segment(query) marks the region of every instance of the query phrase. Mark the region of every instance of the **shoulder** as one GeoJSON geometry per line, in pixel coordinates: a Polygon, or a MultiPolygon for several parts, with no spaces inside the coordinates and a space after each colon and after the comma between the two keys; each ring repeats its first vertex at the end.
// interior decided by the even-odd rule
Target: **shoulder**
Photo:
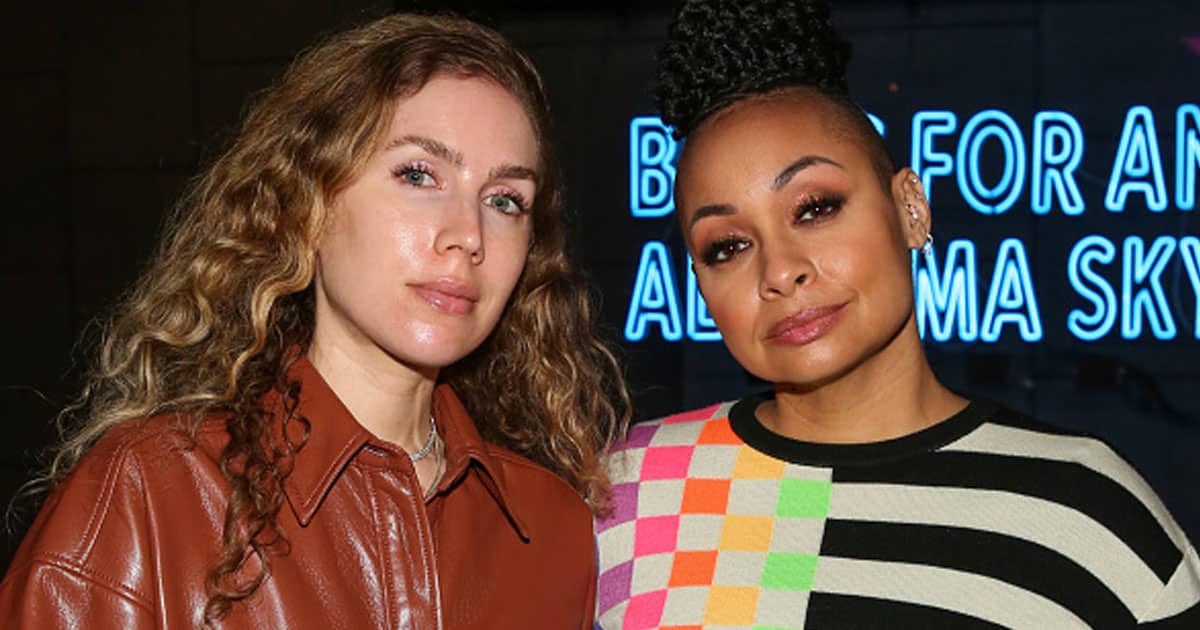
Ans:
{"type": "MultiPolygon", "coordinates": [[[[104,566],[122,559],[140,557],[132,550],[150,545],[147,537],[152,536],[151,513],[159,501],[184,486],[182,472],[196,468],[189,460],[208,459],[205,448],[197,448],[179,428],[173,416],[157,416],[151,418],[125,421],[107,430],[55,487],[47,497],[13,561],[13,571],[20,564],[51,560],[65,566],[104,566]]],[[[199,442],[212,432],[204,423],[197,437],[199,442]]]]}
{"type": "Polygon", "coordinates": [[[123,491],[154,492],[156,486],[173,484],[173,477],[193,474],[197,467],[207,468],[206,464],[214,464],[228,437],[219,415],[212,414],[196,419],[197,425],[192,438],[184,425],[192,420],[177,414],[164,414],[148,418],[125,421],[107,430],[85,454],[61,484],[67,489],[90,488],[99,480],[103,481],[99,489],[106,488],[112,492],[123,491]]]}
{"type": "Polygon", "coordinates": [[[737,401],[727,401],[704,407],[681,412],[655,419],[636,423],[630,427],[624,439],[613,449],[613,453],[662,446],[692,446],[705,443],[717,432],[728,426],[729,411],[737,401]]]}
{"type": "Polygon", "coordinates": [[[488,443],[487,448],[492,467],[499,476],[500,493],[509,514],[523,540],[525,558],[539,558],[554,565],[543,568],[546,572],[562,575],[594,574],[595,543],[591,509],[580,494],[563,479],[546,468],[510,450],[488,443]]]}
{"type": "Polygon", "coordinates": [[[523,517],[532,518],[535,513],[544,513],[554,519],[568,518],[572,521],[590,522],[590,510],[580,494],[563,479],[543,466],[506,448],[489,442],[486,447],[489,456],[494,464],[500,468],[508,499],[517,503],[517,509],[523,517]]]}
{"type": "Polygon", "coordinates": [[[991,461],[1043,472],[1059,471],[1069,477],[1054,476],[1044,480],[1052,485],[1060,485],[1068,479],[1082,479],[1098,485],[1093,486],[1098,499],[1119,495],[1133,497],[1165,525],[1170,519],[1157,496],[1135,467],[1103,439],[1089,434],[1066,430],[996,405],[991,405],[986,418],[977,429],[946,446],[944,450],[977,454],[991,461]]]}
{"type": "Polygon", "coordinates": [[[613,484],[640,482],[645,474],[655,476],[659,467],[686,467],[691,460],[696,448],[730,445],[740,443],[740,439],[733,435],[729,425],[729,411],[737,401],[728,401],[670,415],[650,421],[640,422],[630,427],[625,437],[613,450],[608,458],[607,471],[613,484]],[[650,469],[646,469],[647,456],[651,462],[650,469]]]}
{"type": "Polygon", "coordinates": [[[611,512],[596,521],[602,559],[623,553],[609,549],[631,543],[630,529],[638,519],[660,517],[671,518],[681,510],[688,486],[693,483],[706,484],[707,480],[728,478],[743,442],[731,431],[729,413],[736,400],[707,406],[636,424],[629,429],[625,438],[609,456],[605,466],[612,486],[611,512]]]}
{"type": "Polygon", "coordinates": [[[975,464],[981,468],[994,467],[1015,476],[1025,471],[1038,478],[1031,491],[1039,494],[1057,492],[1077,503],[1071,507],[1099,514],[1104,505],[1127,504],[1128,508],[1144,512],[1153,519],[1143,522],[1149,528],[1167,532],[1176,543],[1181,540],[1178,528],[1157,495],[1138,471],[1107,442],[1095,436],[1066,430],[999,406],[990,405],[985,420],[973,431],[944,447],[943,451],[978,456],[975,464]]]}
{"type": "Polygon", "coordinates": [[[70,522],[75,516],[83,517],[92,524],[100,523],[111,508],[113,499],[144,494],[148,483],[152,483],[158,478],[146,472],[160,467],[174,453],[188,448],[186,436],[175,428],[174,419],[168,416],[158,416],[150,418],[125,421],[108,429],[83,455],[68,474],[55,487],[42,511],[52,511],[56,522],[70,522]]]}
{"type": "Polygon", "coordinates": [[[124,421],[106,431],[49,494],[12,560],[5,582],[4,597],[12,596],[16,589],[51,590],[76,593],[94,587],[138,608],[149,608],[153,589],[148,577],[157,545],[156,506],[168,496],[176,496],[185,484],[172,470],[182,469],[180,453],[188,450],[190,442],[170,416],[124,421]]]}
{"type": "Polygon", "coordinates": [[[1121,596],[1130,610],[1141,620],[1164,617],[1200,600],[1200,565],[1193,547],[1156,492],[1136,469],[1109,444],[1096,436],[1068,431],[995,405],[979,428],[944,447],[941,452],[969,459],[970,479],[963,475],[963,483],[975,489],[1004,491],[1012,506],[1022,505],[1018,515],[1011,512],[1000,521],[1027,518],[1050,546],[1087,569],[1121,596]]]}

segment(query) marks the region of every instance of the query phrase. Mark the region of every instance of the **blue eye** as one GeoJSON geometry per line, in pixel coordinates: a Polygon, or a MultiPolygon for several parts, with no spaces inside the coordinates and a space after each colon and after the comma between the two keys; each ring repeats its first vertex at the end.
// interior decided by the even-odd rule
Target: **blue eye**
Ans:
{"type": "Polygon", "coordinates": [[[523,198],[515,193],[497,193],[485,197],[484,204],[490,208],[497,210],[503,214],[516,215],[526,212],[526,204],[523,198]]]}
{"type": "Polygon", "coordinates": [[[406,165],[399,168],[394,173],[403,183],[415,187],[435,187],[439,184],[427,164],[419,162],[406,165]]]}

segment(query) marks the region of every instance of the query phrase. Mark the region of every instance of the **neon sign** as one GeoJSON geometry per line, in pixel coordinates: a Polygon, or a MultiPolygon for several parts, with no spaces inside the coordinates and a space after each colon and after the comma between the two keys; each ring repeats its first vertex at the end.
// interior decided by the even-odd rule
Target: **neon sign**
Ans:
{"type": "Polygon", "coordinates": [[[1074,176],[1083,155],[1084,144],[1082,130],[1077,120],[1066,112],[1044,111],[1036,114],[1034,118],[1032,185],[1031,190],[1031,209],[1035,214],[1045,215],[1050,212],[1052,199],[1056,197],[1064,214],[1072,216],[1081,214],[1084,210],[1084,203],[1074,176]]]}
{"type": "Polygon", "coordinates": [[[1130,109],[1126,118],[1119,147],[1110,176],[1105,202],[1107,209],[1113,212],[1122,212],[1130,194],[1139,193],[1145,195],[1148,208],[1155,212],[1161,212],[1167,208],[1167,199],[1153,116],[1152,112],[1146,106],[1137,106],[1130,109]]]}
{"type": "Polygon", "coordinates": [[[630,189],[631,211],[635,218],[658,218],[670,215],[674,211],[673,186],[675,175],[674,163],[678,146],[658,117],[637,117],[630,122],[630,189]]]}
{"type": "MultiPolygon", "coordinates": [[[[1029,145],[1015,118],[998,109],[987,109],[969,116],[959,130],[959,114],[944,110],[917,111],[911,118],[911,165],[920,176],[930,199],[952,181],[966,205],[984,218],[1012,213],[1028,186],[1030,212],[1037,217],[1059,212],[1068,218],[1084,215],[1088,210],[1076,178],[1085,150],[1083,127],[1073,115],[1063,111],[1035,112],[1029,145]],[[981,164],[985,147],[999,148],[1003,168],[988,181],[981,164]],[[957,134],[953,151],[944,146],[957,134]]],[[[1190,338],[1200,339],[1200,239],[1195,234],[1111,237],[1087,233],[1074,244],[1066,261],[1066,280],[1079,301],[1067,313],[1062,328],[1076,339],[1089,342],[1110,338],[1134,340],[1149,336],[1162,341],[1177,339],[1191,314],[1190,338]],[[1173,260],[1183,268],[1195,300],[1195,314],[1174,313],[1163,287],[1163,274],[1173,260]]],[[[933,341],[995,343],[1006,337],[1033,344],[1045,338],[1045,327],[1024,241],[1010,237],[1000,239],[989,281],[984,287],[978,267],[978,243],[972,239],[953,239],[927,259],[913,254],[916,320],[922,337],[933,341]]],[[[654,239],[643,244],[624,332],[629,341],[640,341],[653,334],[667,341],[713,342],[720,339],[687,260],[682,300],[668,246],[654,239]]],[[[1110,213],[1123,213],[1134,200],[1141,201],[1151,213],[1167,212],[1170,202],[1154,114],[1149,107],[1139,105],[1128,108],[1104,190],[1103,206],[1110,213]]],[[[657,117],[637,117],[630,122],[630,210],[635,219],[662,219],[673,213],[674,162],[680,149],[657,117]]],[[[1177,212],[1192,212],[1196,206],[1197,174],[1200,170],[1200,105],[1189,103],[1178,106],[1174,118],[1174,207],[1177,212]]],[[[878,133],[886,134],[886,121],[868,114],[878,133]]]]}

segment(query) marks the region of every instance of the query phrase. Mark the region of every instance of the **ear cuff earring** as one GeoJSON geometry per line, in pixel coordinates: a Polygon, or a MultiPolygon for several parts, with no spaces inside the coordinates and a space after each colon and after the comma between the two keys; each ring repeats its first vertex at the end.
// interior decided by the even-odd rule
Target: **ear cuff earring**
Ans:
{"type": "MultiPolygon", "coordinates": [[[[922,253],[927,259],[933,255],[933,250],[934,240],[932,232],[927,232],[926,238],[920,249],[922,253]]],[[[908,211],[910,216],[914,223],[919,221],[919,215],[914,204],[910,203],[906,203],[906,208],[908,211]]]]}
{"type": "MultiPolygon", "coordinates": [[[[923,255],[929,260],[933,254],[934,239],[931,231],[926,233],[926,238],[920,249],[923,255]]],[[[916,193],[918,199],[923,199],[923,192],[921,188],[921,179],[917,176],[910,177],[910,183],[917,188],[916,193]]],[[[908,202],[906,206],[912,219],[915,222],[919,221],[919,215],[914,204],[908,202]]]]}

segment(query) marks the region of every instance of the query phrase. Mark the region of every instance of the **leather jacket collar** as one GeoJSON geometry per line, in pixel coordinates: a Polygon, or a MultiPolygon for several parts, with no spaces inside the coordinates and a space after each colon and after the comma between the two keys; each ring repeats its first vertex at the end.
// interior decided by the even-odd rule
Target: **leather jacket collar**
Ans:
{"type": "MultiPolygon", "coordinates": [[[[321,506],[323,500],[357,452],[368,445],[381,450],[402,454],[401,448],[377,438],[359,424],[306,357],[300,357],[289,374],[301,384],[298,414],[310,419],[310,434],[304,446],[294,458],[294,467],[285,484],[285,491],[290,506],[301,525],[307,526],[321,506]]],[[[483,473],[482,478],[489,492],[504,512],[515,531],[524,541],[529,538],[527,529],[512,507],[502,467],[495,461],[467,412],[449,384],[439,383],[434,390],[433,409],[445,446],[446,465],[445,472],[431,501],[462,481],[472,465],[477,465],[483,473]]],[[[266,407],[281,410],[279,394],[273,394],[274,399],[266,407]]],[[[290,431],[299,427],[293,424],[288,427],[290,431]]]]}

